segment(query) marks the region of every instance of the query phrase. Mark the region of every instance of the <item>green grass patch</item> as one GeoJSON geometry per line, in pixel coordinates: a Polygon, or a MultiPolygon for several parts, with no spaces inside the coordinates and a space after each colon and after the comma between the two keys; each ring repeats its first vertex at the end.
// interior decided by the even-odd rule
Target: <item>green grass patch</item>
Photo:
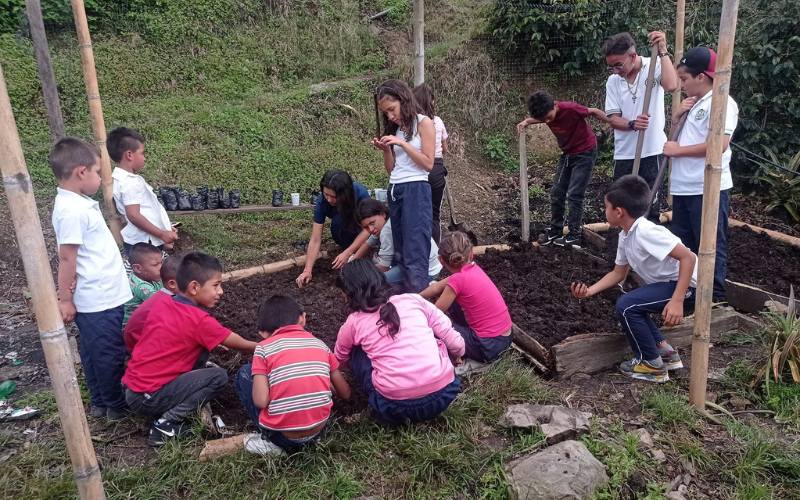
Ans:
{"type": "Polygon", "coordinates": [[[689,404],[685,396],[677,392],[677,388],[663,388],[653,389],[643,396],[643,409],[644,411],[653,413],[655,418],[654,423],[658,426],[665,429],[673,429],[680,428],[692,430],[699,428],[699,422],[695,411],[689,404]]]}

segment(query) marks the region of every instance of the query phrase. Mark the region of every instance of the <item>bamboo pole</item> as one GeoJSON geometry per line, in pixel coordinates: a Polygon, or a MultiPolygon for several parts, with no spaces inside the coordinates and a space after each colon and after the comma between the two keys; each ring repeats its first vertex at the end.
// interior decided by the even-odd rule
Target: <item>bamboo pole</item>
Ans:
{"type": "Polygon", "coordinates": [[[731,77],[731,68],[734,46],[739,0],[723,0],[719,40],[711,107],[704,184],[701,235],[698,256],[699,257],[694,332],[692,346],[690,390],[689,402],[698,408],[704,408],[706,397],[712,297],[719,207],[725,118],[731,77]]]}
{"type": "Polygon", "coordinates": [[[425,82],[424,67],[424,56],[425,52],[424,41],[424,0],[414,0],[413,7],[413,26],[414,48],[414,85],[415,87],[425,82]]]}
{"type": "Polygon", "coordinates": [[[530,223],[529,200],[528,178],[527,167],[526,136],[525,130],[519,136],[519,151],[520,173],[521,209],[521,218],[522,230],[521,234],[523,242],[530,242],[530,223]]]}
{"type": "Polygon", "coordinates": [[[111,176],[111,164],[106,145],[106,132],[91,40],[83,0],[71,0],[72,7],[81,56],[87,97],[92,120],[95,142],[101,153],[101,186],[107,212],[109,227],[118,245],[122,245],[121,228],[121,223],[114,204],[113,195],[113,180],[111,176]]]}
{"type": "MultiPolygon", "coordinates": [[[[655,83],[655,69],[658,58],[658,49],[657,45],[653,45],[651,49],[651,54],[650,63],[646,85],[646,90],[643,101],[642,114],[647,115],[649,111],[652,93],[655,83]]],[[[632,172],[633,175],[638,175],[646,129],[638,132],[636,149],[632,172]]]]}
{"type": "MultiPolygon", "coordinates": [[[[677,67],[684,54],[685,22],[685,0],[677,0],[676,29],[674,64],[677,67]]],[[[672,107],[673,115],[679,110],[681,99],[681,89],[680,86],[672,93],[672,107]]],[[[671,183],[672,165],[673,159],[669,158],[669,174],[667,198],[668,204],[672,205],[671,183]]]]}
{"type": "Polygon", "coordinates": [[[27,169],[2,69],[0,65],[0,163],[5,191],[32,300],[36,319],[69,455],[71,459],[80,498],[84,500],[105,500],[100,472],[92,444],[73,364],[73,358],[57,301],[53,279],[30,177],[27,169]]]}
{"type": "Polygon", "coordinates": [[[63,117],[51,57],[44,26],[40,2],[39,0],[26,0],[26,8],[37,65],[38,72],[42,87],[48,121],[51,133],[51,138],[54,143],[66,136],[63,117]]]}

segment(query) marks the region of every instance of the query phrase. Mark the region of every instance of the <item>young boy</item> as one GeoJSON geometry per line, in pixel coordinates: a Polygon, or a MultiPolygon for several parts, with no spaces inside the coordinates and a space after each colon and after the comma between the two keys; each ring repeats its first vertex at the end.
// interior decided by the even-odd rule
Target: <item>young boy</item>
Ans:
{"type": "Polygon", "coordinates": [[[128,255],[134,244],[142,242],[150,243],[157,247],[170,249],[178,238],[177,229],[172,227],[168,215],[159,202],[151,186],[138,174],[144,167],[144,137],[130,128],[120,127],[108,134],[107,145],[109,156],[117,164],[112,174],[114,181],[113,190],[115,203],[119,212],[128,222],[121,232],[124,243],[125,254],[128,255]]]}
{"type": "Polygon", "coordinates": [[[252,354],[257,344],[246,340],[222,326],[202,308],[213,308],[223,293],[221,286],[222,266],[214,256],[191,251],[184,256],[177,272],[178,294],[171,300],[162,300],[152,306],[140,338],[134,349],[122,382],[126,400],[133,412],[161,416],[153,422],[150,432],[149,445],[161,446],[164,442],[187,432],[188,428],[182,425],[182,419],[222,392],[228,381],[227,371],[218,367],[192,370],[201,355],[220,344],[252,354]]]}
{"type": "MultiPolygon", "coordinates": [[[[695,47],[688,51],[678,64],[678,77],[688,98],[682,101],[680,109],[673,117],[673,124],[677,123],[683,113],[689,113],[677,142],[666,142],[664,154],[673,158],[673,169],[670,176],[673,199],[673,217],[671,229],[691,251],[697,253],[699,249],[701,229],[705,164],[716,53],[708,47],[695,47]]],[[[727,236],[730,192],[733,185],[730,169],[731,150],[729,145],[731,137],[738,123],[738,106],[730,95],[726,104],[721,177],[713,293],[712,297],[715,302],[725,301],[725,281],[727,266],[727,236]]]]}
{"type": "Polygon", "coordinates": [[[142,333],[151,309],[159,302],[169,300],[179,292],[176,279],[177,271],[181,261],[181,257],[173,255],[163,261],[160,271],[160,279],[163,286],[158,293],[154,293],[143,302],[130,316],[124,329],[124,338],[127,351],[132,352],[142,333]]]}
{"type": "Polygon", "coordinates": [[[160,272],[163,262],[163,255],[161,250],[148,243],[137,243],[131,248],[128,259],[132,269],[132,274],[129,280],[129,286],[134,297],[125,304],[125,314],[122,325],[124,329],[134,311],[148,298],[163,287],[161,279],[160,272]]]}
{"type": "Polygon", "coordinates": [[[104,220],[97,202],[88,197],[97,193],[101,183],[99,162],[100,152],[94,147],[76,138],[66,138],[57,142],[51,151],[49,159],[52,170],[59,182],[52,218],[58,246],[58,296],[62,319],[66,323],[74,320],[80,332],[80,348],[81,360],[91,398],[90,415],[117,420],[124,418],[126,413],[126,402],[119,385],[124,368],[125,348],[122,333],[124,305],[131,297],[126,275],[116,243],[104,220]],[[75,281],[74,295],[69,291],[75,281]]]}
{"type": "Polygon", "coordinates": [[[320,439],[326,429],[332,405],[332,394],[347,400],[352,392],[338,368],[339,363],[327,346],[304,329],[306,318],[301,306],[288,296],[275,295],[261,302],[258,312],[259,333],[264,339],[256,348],[252,364],[242,366],[235,378],[237,393],[256,427],[262,433],[249,436],[245,441],[248,451],[261,454],[282,453],[282,449],[296,449],[320,439]]]}
{"type": "Polygon", "coordinates": [[[584,197],[597,156],[597,140],[586,120],[587,115],[606,122],[606,114],[597,108],[590,108],[571,102],[555,102],[552,96],[544,91],[536,91],[529,97],[528,106],[531,117],[518,124],[518,132],[522,133],[529,124],[545,123],[556,137],[559,147],[564,152],[559,160],[550,194],[551,200],[551,227],[547,233],[541,235],[538,241],[539,245],[547,245],[551,243],[561,246],[581,248],[582,222],[584,207],[584,197]],[[569,234],[565,236],[563,232],[566,202],[569,204],[568,217],[569,234]]]}
{"type": "Polygon", "coordinates": [[[634,359],[620,364],[621,373],[633,378],[654,382],[669,381],[668,370],[683,368],[679,354],[667,342],[648,314],[662,312],[665,327],[674,326],[682,323],[684,307],[693,308],[697,275],[697,257],[665,228],[654,224],[646,218],[650,205],[650,187],[643,178],[630,174],[620,178],[610,186],[605,196],[606,216],[610,227],[621,227],[614,270],[591,287],[573,282],[570,289],[576,298],[587,298],[623,282],[631,268],[645,281],[646,285],[625,294],[616,301],[616,312],[633,352],[634,359]]]}

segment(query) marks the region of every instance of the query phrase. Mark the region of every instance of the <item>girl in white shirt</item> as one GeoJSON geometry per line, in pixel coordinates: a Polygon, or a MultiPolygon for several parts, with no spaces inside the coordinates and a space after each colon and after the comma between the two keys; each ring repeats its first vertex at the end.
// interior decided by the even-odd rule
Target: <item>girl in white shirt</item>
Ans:
{"type": "Polygon", "coordinates": [[[441,208],[446,181],[447,171],[443,163],[443,154],[448,152],[448,134],[442,119],[435,115],[435,103],[433,90],[428,84],[422,83],[413,89],[413,96],[419,104],[423,113],[433,121],[436,141],[434,165],[428,179],[432,192],[432,213],[433,219],[432,236],[437,245],[441,239],[441,208]]]}

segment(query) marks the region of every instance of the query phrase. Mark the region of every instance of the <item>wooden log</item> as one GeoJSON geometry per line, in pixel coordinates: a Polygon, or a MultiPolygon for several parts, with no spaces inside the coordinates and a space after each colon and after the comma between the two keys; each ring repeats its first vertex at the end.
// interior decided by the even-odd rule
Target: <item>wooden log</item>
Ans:
{"type": "Polygon", "coordinates": [[[481,255],[485,254],[487,250],[492,249],[501,251],[505,251],[511,248],[509,245],[503,244],[498,244],[494,245],[485,245],[473,247],[473,255],[481,255]]]}
{"type": "Polygon", "coordinates": [[[533,356],[523,349],[518,346],[517,344],[512,342],[512,348],[516,351],[527,361],[533,365],[538,372],[544,375],[549,375],[550,371],[548,367],[539,361],[533,356]]]}
{"type": "Polygon", "coordinates": [[[735,308],[750,313],[757,313],[765,310],[765,303],[771,300],[788,305],[789,298],[778,294],[774,294],[753,286],[728,280],[726,280],[725,285],[726,295],[726,299],[729,304],[735,308]]]}
{"type": "MultiPolygon", "coordinates": [[[[598,233],[608,232],[610,229],[609,223],[605,222],[603,223],[597,223],[585,224],[583,227],[584,231],[589,230],[598,233]]],[[[671,222],[672,218],[672,210],[667,212],[663,212],[660,216],[660,220],[662,223],[671,222]]],[[[565,227],[565,234],[567,231],[565,227]]]]}
{"type": "Polygon", "coordinates": [[[596,247],[601,249],[605,248],[605,238],[596,232],[585,227],[583,229],[583,235],[589,243],[596,247]]]}
{"type": "Polygon", "coordinates": [[[39,0],[26,0],[26,8],[37,65],[37,69],[42,87],[47,117],[53,143],[67,136],[66,135],[62,112],[48,42],[46,36],[40,2],[39,0]]]}
{"type": "MultiPolygon", "coordinates": [[[[230,281],[236,281],[260,274],[270,274],[279,272],[297,266],[304,266],[306,262],[307,257],[304,255],[297,257],[288,259],[268,264],[264,264],[244,269],[231,271],[223,274],[222,279],[223,282],[230,281]]],[[[318,256],[318,259],[328,259],[328,255],[327,251],[321,251],[318,256]]]]}
{"type": "Polygon", "coordinates": [[[523,242],[530,242],[530,220],[529,197],[527,161],[526,142],[526,133],[524,130],[518,135],[519,143],[520,182],[521,204],[521,238],[523,242]]]}
{"type": "Polygon", "coordinates": [[[729,219],[729,225],[736,227],[748,227],[754,231],[766,233],[768,235],[773,239],[780,242],[795,246],[800,247],[800,238],[788,235],[775,231],[762,228],[733,219],[729,219]]]}
{"type": "Polygon", "coordinates": [[[269,205],[257,205],[243,206],[238,208],[220,209],[205,210],[199,211],[167,211],[169,216],[205,215],[234,214],[243,213],[266,212],[296,211],[299,210],[313,210],[316,205],[308,204],[301,204],[297,206],[287,205],[276,207],[269,205]]]}
{"type": "Polygon", "coordinates": [[[412,15],[414,50],[414,57],[413,68],[414,72],[413,77],[415,87],[425,82],[424,65],[425,54],[424,37],[424,0],[413,0],[413,11],[412,15]]]}
{"type": "Polygon", "coordinates": [[[514,337],[514,342],[520,347],[533,356],[544,365],[549,366],[551,363],[549,351],[545,348],[529,334],[523,330],[517,325],[512,323],[512,329],[514,337]]]}
{"type": "Polygon", "coordinates": [[[204,462],[219,456],[235,454],[239,451],[244,449],[244,439],[247,434],[240,434],[234,436],[215,440],[207,441],[199,456],[199,461],[204,462]]]}

